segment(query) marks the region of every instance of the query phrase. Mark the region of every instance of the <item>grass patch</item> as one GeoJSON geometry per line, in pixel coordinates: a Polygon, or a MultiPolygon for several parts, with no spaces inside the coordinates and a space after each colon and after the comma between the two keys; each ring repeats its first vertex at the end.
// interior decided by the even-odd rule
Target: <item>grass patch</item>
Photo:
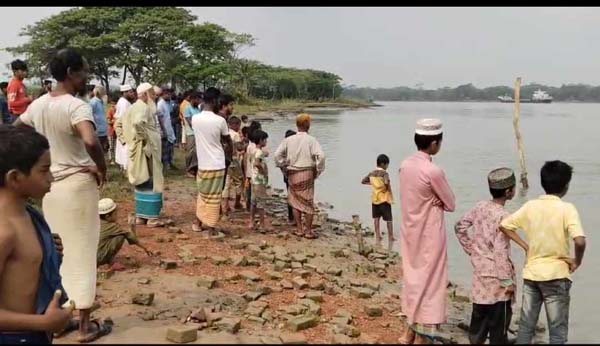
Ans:
{"type": "MultiPolygon", "coordinates": [[[[107,182],[101,194],[101,198],[112,198],[116,203],[134,199],[134,192],[133,187],[129,182],[125,172],[122,172],[118,166],[114,165],[110,165],[107,174],[107,182]]],[[[186,176],[185,169],[185,151],[182,149],[175,148],[174,155],[174,161],[177,168],[176,170],[170,169],[164,169],[163,171],[165,182],[171,182],[189,180],[186,176]]]]}

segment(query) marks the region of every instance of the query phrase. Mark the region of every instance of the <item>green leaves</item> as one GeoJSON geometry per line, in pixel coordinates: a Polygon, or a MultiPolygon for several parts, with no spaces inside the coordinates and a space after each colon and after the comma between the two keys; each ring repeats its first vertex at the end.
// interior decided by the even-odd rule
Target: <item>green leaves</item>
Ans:
{"type": "Polygon", "coordinates": [[[328,72],[269,66],[253,60],[240,58],[245,51],[256,44],[256,39],[248,33],[234,33],[217,24],[209,23],[196,23],[197,18],[184,8],[172,7],[84,7],[70,9],[23,28],[20,35],[29,38],[23,45],[6,49],[16,55],[24,56],[28,61],[31,77],[48,78],[47,64],[57,50],[67,47],[78,49],[87,58],[92,73],[108,89],[111,79],[121,76],[125,82],[126,77],[131,77],[137,85],[145,79],[159,85],[167,83],[182,89],[216,86],[223,88],[243,100],[253,97],[266,98],[300,98],[311,99],[328,98],[341,94],[340,77],[328,72]]]}

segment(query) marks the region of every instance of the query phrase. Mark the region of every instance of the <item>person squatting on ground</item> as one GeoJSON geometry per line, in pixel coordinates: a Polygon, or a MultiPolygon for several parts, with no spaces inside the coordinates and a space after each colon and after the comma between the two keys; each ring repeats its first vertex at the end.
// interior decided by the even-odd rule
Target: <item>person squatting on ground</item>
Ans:
{"type": "Polygon", "coordinates": [[[111,198],[104,198],[99,201],[99,214],[101,221],[101,229],[100,240],[98,246],[97,261],[97,265],[111,265],[113,270],[123,270],[124,266],[120,263],[114,262],[114,259],[122,247],[125,241],[130,245],[134,245],[140,248],[149,256],[153,256],[152,252],[145,247],[138,239],[135,229],[135,219],[128,219],[130,230],[124,230],[116,223],[117,217],[117,205],[111,198]]]}

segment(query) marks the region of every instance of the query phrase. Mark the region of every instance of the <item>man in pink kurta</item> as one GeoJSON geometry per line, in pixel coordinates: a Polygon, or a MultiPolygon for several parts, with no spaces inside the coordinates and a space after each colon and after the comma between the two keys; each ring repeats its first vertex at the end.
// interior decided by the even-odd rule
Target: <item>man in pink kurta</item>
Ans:
{"type": "Polygon", "coordinates": [[[438,325],[446,322],[446,304],[448,277],[447,272],[447,237],[444,219],[444,212],[452,212],[455,208],[455,198],[442,169],[432,163],[432,156],[439,152],[442,138],[441,122],[436,119],[423,119],[418,121],[415,133],[415,142],[419,151],[402,162],[400,168],[400,198],[402,219],[400,240],[402,256],[403,276],[402,308],[411,330],[407,332],[404,342],[410,343],[417,333],[421,337],[431,337],[433,333],[426,332],[424,327],[433,330],[438,325]]]}

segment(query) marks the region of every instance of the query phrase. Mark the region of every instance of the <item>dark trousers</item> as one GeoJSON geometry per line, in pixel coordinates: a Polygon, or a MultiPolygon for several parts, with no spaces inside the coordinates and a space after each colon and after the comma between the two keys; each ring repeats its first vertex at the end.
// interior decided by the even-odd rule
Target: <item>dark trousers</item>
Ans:
{"type": "Polygon", "coordinates": [[[547,281],[533,281],[524,279],[523,290],[522,308],[520,316],[519,329],[517,339],[517,344],[530,344],[534,335],[542,304],[543,303],[545,307],[548,322],[549,338],[549,344],[566,344],[568,337],[568,328],[570,296],[571,281],[567,278],[547,281]]]}
{"type": "MultiPolygon", "coordinates": [[[[293,210],[292,206],[288,203],[287,205],[288,211],[288,220],[291,222],[295,221],[294,220],[293,210]]],[[[286,186],[286,190],[289,194],[289,184],[288,180],[286,176],[284,176],[284,182],[286,186]]]]}
{"type": "Polygon", "coordinates": [[[479,304],[473,303],[473,308],[469,330],[469,339],[471,344],[483,344],[489,335],[489,344],[508,344],[507,334],[512,315],[511,301],[504,301],[493,304],[479,304]]]}
{"type": "Polygon", "coordinates": [[[49,335],[44,332],[0,332],[0,345],[30,345],[51,344],[52,340],[50,339],[49,335]]]}
{"type": "Polygon", "coordinates": [[[252,203],[251,204],[252,188],[252,184],[250,183],[251,184],[246,184],[246,205],[247,210],[250,211],[252,203]]]}

